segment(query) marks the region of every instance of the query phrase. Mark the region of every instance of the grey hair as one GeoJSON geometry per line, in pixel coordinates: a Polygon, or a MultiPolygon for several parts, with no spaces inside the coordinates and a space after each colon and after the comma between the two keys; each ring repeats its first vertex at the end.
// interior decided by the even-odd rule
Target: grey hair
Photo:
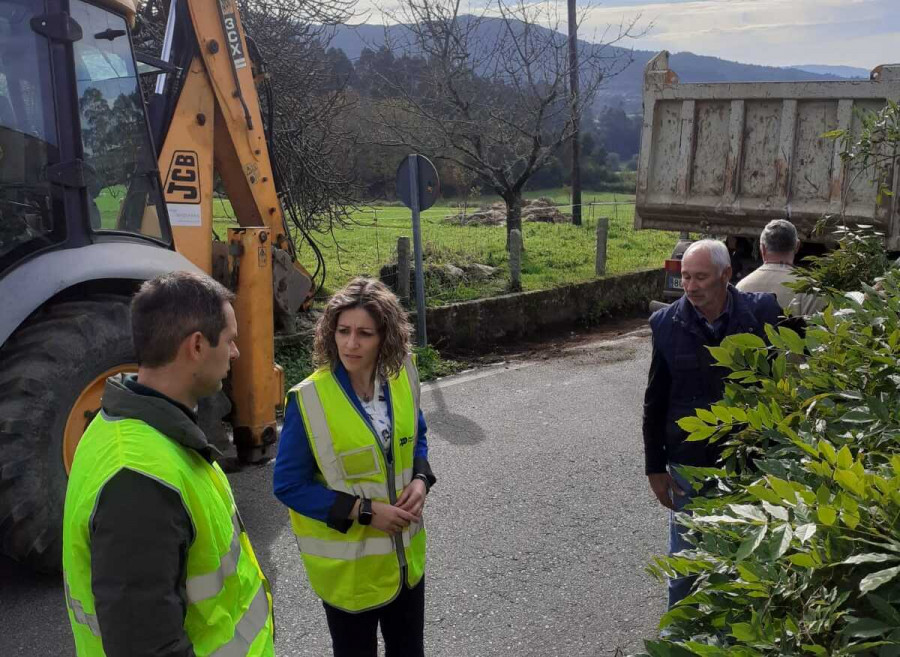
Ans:
{"type": "Polygon", "coordinates": [[[789,221],[782,219],[777,219],[769,222],[763,230],[760,236],[760,243],[769,253],[794,253],[798,240],[797,232],[795,226],[789,221]]]}
{"type": "Polygon", "coordinates": [[[703,239],[694,242],[687,248],[682,257],[684,260],[690,254],[697,251],[706,251],[709,255],[712,263],[716,265],[720,275],[726,268],[731,266],[731,258],[727,246],[721,241],[710,239],[703,239]]]}

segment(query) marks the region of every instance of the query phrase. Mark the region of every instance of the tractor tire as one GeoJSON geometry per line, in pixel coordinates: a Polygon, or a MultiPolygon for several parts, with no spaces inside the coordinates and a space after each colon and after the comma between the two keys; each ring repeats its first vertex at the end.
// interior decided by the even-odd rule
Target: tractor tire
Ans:
{"type": "MultiPolygon", "coordinates": [[[[40,310],[14,333],[0,351],[0,550],[14,559],[43,572],[57,572],[61,569],[63,508],[68,477],[64,457],[66,427],[76,402],[105,373],[135,362],[127,297],[116,295],[95,295],[84,299],[54,303],[40,310]]],[[[91,415],[81,410],[79,419],[72,416],[75,423],[87,422],[91,415]]]]}

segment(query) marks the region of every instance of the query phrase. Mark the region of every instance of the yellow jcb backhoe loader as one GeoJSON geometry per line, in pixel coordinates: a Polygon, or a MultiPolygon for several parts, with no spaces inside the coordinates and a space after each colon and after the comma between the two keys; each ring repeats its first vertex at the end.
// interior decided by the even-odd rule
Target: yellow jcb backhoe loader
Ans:
{"type": "MultiPolygon", "coordinates": [[[[312,278],[297,262],[276,182],[278,167],[271,159],[254,78],[262,72],[250,55],[235,0],[172,0],[162,57],[135,55],[130,34],[135,14],[134,0],[0,0],[0,546],[5,554],[43,570],[58,570],[61,559],[61,517],[68,471],[80,436],[97,409],[105,377],[135,368],[128,309],[129,297],[142,281],[168,271],[187,269],[208,272],[235,291],[241,356],[230,375],[230,417],[237,454],[250,463],[267,458],[276,439],[276,407],[282,403],[283,377],[273,358],[275,322],[287,325],[312,292],[312,278]],[[218,240],[213,225],[214,172],[221,179],[239,225],[218,240]],[[156,75],[156,93],[145,99],[139,79],[144,70],[156,75]]],[[[218,422],[227,404],[204,413],[212,425],[218,422]]]]}

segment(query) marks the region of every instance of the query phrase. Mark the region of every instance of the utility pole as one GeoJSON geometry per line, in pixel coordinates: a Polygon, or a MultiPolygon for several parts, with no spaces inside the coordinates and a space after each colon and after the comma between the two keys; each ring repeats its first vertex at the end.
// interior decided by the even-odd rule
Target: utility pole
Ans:
{"type": "Polygon", "coordinates": [[[572,221],[574,225],[582,225],[580,152],[580,119],[578,107],[579,70],[578,61],[577,28],[576,0],[567,0],[568,8],[568,34],[570,77],[570,87],[571,119],[573,123],[573,130],[571,147],[572,153],[571,184],[572,221]]]}

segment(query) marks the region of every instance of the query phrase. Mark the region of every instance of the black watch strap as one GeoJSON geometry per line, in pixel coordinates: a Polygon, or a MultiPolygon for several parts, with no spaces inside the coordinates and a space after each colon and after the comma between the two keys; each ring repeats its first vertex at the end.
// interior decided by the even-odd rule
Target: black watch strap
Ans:
{"type": "Polygon", "coordinates": [[[360,525],[370,525],[373,517],[372,504],[371,499],[361,498],[360,501],[360,505],[358,515],[358,521],[360,525]]]}

